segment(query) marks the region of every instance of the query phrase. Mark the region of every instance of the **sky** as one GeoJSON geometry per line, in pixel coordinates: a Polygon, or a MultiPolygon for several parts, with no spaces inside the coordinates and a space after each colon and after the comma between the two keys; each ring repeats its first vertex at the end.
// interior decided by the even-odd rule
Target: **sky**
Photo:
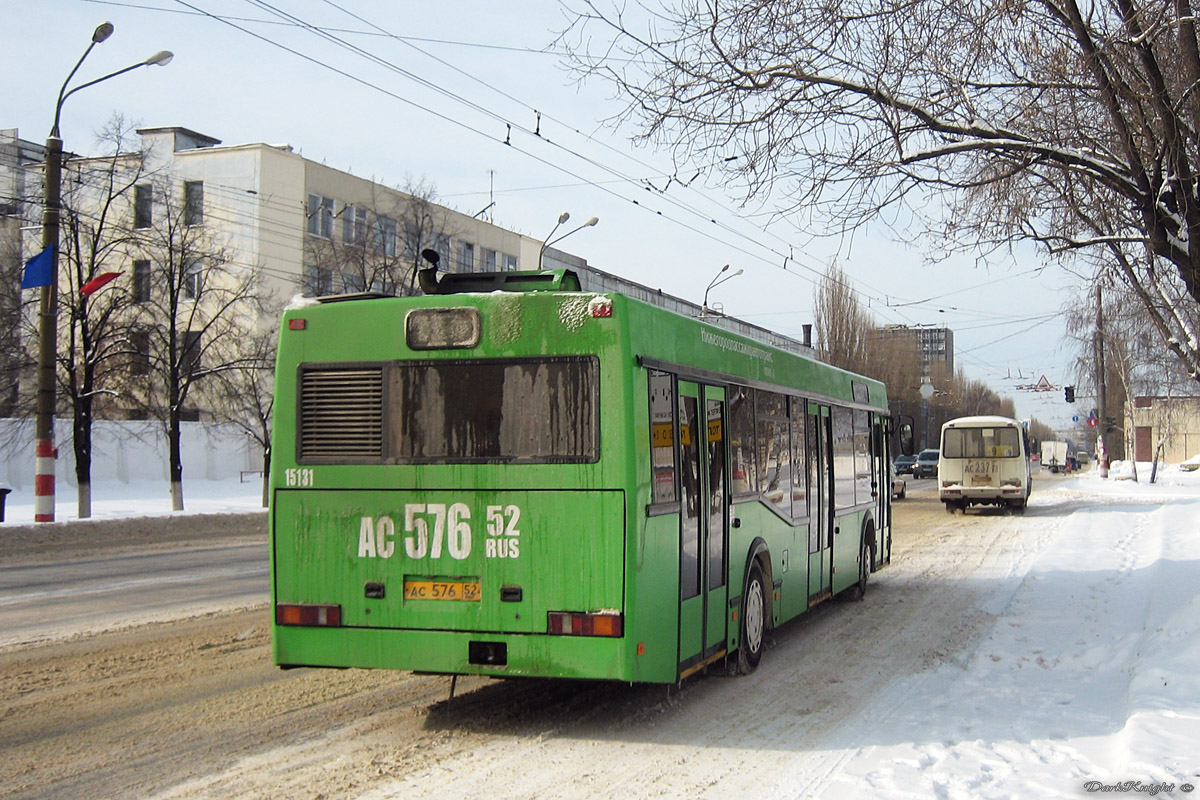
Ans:
{"type": "Polygon", "coordinates": [[[880,224],[845,240],[767,220],[758,204],[746,207],[723,187],[721,175],[702,165],[677,170],[692,183],[667,182],[677,171],[667,154],[631,144],[634,131],[607,122],[623,108],[607,84],[575,82],[552,43],[567,23],[566,7],[550,0],[514,0],[508,3],[335,0],[292,0],[285,5],[253,0],[0,0],[5,25],[0,30],[0,67],[8,77],[0,127],[18,128],[22,138],[40,142],[49,131],[58,89],[102,21],[112,22],[115,32],[91,51],[72,85],[116,71],[166,48],[176,54],[169,66],[141,68],[71,96],[63,110],[62,133],[66,150],[95,153],[98,132],[116,113],[145,126],[181,125],[229,143],[288,143],[307,158],[400,188],[412,181],[428,181],[443,204],[535,238],[546,238],[563,210],[573,215],[559,234],[596,215],[600,224],[573,233],[559,245],[603,270],[698,303],[725,263],[744,272],[711,289],[709,302],[732,315],[800,339],[803,324],[812,322],[813,286],[831,262],[840,265],[880,324],[948,326],[955,331],[956,365],[1017,402],[1018,414],[1066,427],[1076,409],[1063,402],[1061,390],[1037,395],[1014,388],[1045,376],[1055,387],[1075,382],[1076,346],[1063,338],[1062,306],[1080,291],[1079,280],[1027,250],[983,261],[970,254],[933,264],[917,249],[894,240],[880,224]]]}

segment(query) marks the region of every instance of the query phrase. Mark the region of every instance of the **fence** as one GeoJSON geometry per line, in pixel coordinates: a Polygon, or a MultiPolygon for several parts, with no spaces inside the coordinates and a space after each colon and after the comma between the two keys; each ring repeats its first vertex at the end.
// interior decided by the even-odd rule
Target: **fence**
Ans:
{"type": "MultiPolygon", "coordinates": [[[[167,439],[160,426],[154,423],[137,421],[96,421],[93,426],[91,475],[93,483],[112,481],[124,483],[137,480],[169,480],[167,439]]],[[[262,469],[262,458],[260,446],[236,426],[187,421],[182,424],[181,447],[184,479],[221,480],[238,477],[242,471],[262,469]]],[[[34,472],[34,425],[32,420],[0,419],[0,481],[18,490],[32,484],[34,472]]],[[[56,483],[60,486],[76,487],[75,458],[70,420],[58,419],[55,424],[59,457],[56,466],[56,483]]]]}

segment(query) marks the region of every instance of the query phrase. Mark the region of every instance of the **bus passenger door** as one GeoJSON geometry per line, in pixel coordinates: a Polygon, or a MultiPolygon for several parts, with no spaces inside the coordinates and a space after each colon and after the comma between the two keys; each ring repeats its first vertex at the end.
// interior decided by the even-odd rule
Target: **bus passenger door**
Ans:
{"type": "Polygon", "coordinates": [[[890,528],[892,483],[891,478],[891,460],[887,445],[888,437],[886,428],[887,420],[874,414],[870,414],[870,438],[872,469],[872,478],[875,494],[876,544],[875,561],[877,565],[884,561],[888,548],[884,547],[890,528]]]}
{"type": "Polygon", "coordinates": [[[832,557],[833,525],[832,470],[832,433],[830,407],[809,404],[807,422],[809,482],[813,505],[810,515],[809,540],[809,604],[817,602],[832,593],[832,557]]]}
{"type": "Polygon", "coordinates": [[[680,457],[682,510],[680,533],[680,600],[679,673],[683,676],[699,668],[723,652],[726,636],[728,504],[725,423],[725,397],[723,389],[679,380],[680,457]]]}

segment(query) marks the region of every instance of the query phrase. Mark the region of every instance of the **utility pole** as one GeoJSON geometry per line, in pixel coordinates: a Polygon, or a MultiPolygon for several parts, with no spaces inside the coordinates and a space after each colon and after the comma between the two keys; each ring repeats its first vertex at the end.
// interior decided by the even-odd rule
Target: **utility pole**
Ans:
{"type": "Polygon", "coordinates": [[[63,157],[63,145],[60,129],[61,113],[66,99],[76,92],[143,66],[168,64],[174,56],[168,51],[160,51],[145,60],[87,82],[68,90],[67,87],[94,46],[107,40],[113,32],[113,24],[104,22],[95,29],[91,42],[63,83],[57,98],[53,125],[46,141],[46,157],[44,175],[43,252],[48,252],[51,264],[49,282],[41,287],[39,297],[39,338],[35,416],[35,483],[34,522],[53,522],[55,517],[55,480],[57,451],[54,438],[54,415],[56,404],[58,258],[61,199],[61,172],[63,157]]]}
{"type": "Polygon", "coordinates": [[[61,194],[62,141],[56,129],[46,141],[46,154],[44,174],[43,251],[49,250],[52,267],[50,281],[39,289],[39,339],[35,425],[35,493],[34,518],[36,522],[53,522],[55,517],[55,469],[57,454],[54,436],[54,416],[56,397],[57,299],[58,256],[61,194]]]}
{"type": "Polygon", "coordinates": [[[1109,450],[1107,444],[1107,422],[1106,375],[1104,351],[1102,299],[1101,281],[1097,280],[1095,287],[1095,319],[1094,342],[1095,385],[1098,397],[1098,454],[1100,474],[1101,479],[1107,479],[1109,475],[1109,450]]]}

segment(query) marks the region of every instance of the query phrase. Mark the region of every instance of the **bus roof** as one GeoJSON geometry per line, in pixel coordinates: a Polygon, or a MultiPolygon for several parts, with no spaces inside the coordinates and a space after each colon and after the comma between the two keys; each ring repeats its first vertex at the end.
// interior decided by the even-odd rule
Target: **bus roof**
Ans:
{"type": "Polygon", "coordinates": [[[999,426],[1022,427],[1022,423],[1014,419],[995,415],[981,415],[956,418],[943,424],[942,429],[958,427],[994,427],[999,426]]]}

